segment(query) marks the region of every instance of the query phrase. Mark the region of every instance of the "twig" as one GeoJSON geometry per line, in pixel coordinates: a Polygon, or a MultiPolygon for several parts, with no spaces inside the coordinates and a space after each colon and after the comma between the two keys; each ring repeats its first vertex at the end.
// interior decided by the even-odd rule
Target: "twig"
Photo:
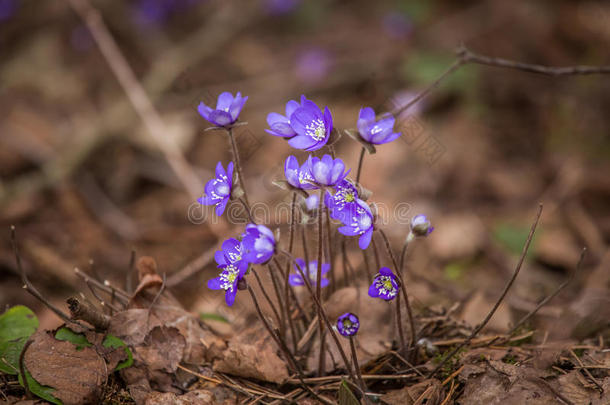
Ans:
{"type": "Polygon", "coordinates": [[[601,395],[604,393],[604,389],[594,377],[589,370],[584,365],[580,359],[572,349],[568,350],[572,356],[576,361],[580,367],[591,380],[594,384],[599,390],[601,395]]]}
{"type": "Polygon", "coordinates": [[[19,356],[19,372],[21,376],[27,399],[32,398],[32,396],[26,376],[26,371],[24,361],[25,354],[28,348],[33,342],[32,338],[28,338],[19,356]]]}
{"type": "Polygon", "coordinates": [[[545,305],[555,297],[573,280],[581,265],[583,261],[587,249],[583,248],[576,266],[575,270],[571,272],[568,278],[551,294],[545,298],[532,310],[517,322],[509,332],[508,335],[509,336],[513,335],[517,329],[527,322],[532,317],[545,305]]]}
{"type": "Polygon", "coordinates": [[[194,199],[198,197],[203,189],[201,183],[189,164],[184,157],[175,141],[167,135],[169,132],[164,122],[132,70],[105,24],[99,12],[86,0],[67,0],[73,9],[81,18],[86,25],[104,57],[151,136],[156,143],[174,172],[184,187],[194,199]]]}
{"type": "Polygon", "coordinates": [[[129,295],[123,291],[101,282],[91,277],[78,268],[74,269],[75,274],[83,279],[90,289],[92,286],[110,295],[115,294],[116,298],[122,300],[123,304],[127,303],[129,299],[129,295]]]}
{"type": "MultiPolygon", "coordinates": [[[[353,335],[349,337],[350,344],[350,348],[352,356],[352,361],[354,369],[356,374],[359,387],[362,392],[363,398],[367,404],[370,404],[370,400],[366,395],[366,385],[363,380],[362,377],[359,364],[357,359],[357,355],[355,347],[354,339],[353,335]]],[[[349,364],[346,364],[346,367],[349,367],[349,364]]]]}
{"type": "Polygon", "coordinates": [[[24,289],[50,309],[59,317],[67,323],[75,324],[90,329],[78,322],[73,320],[65,313],[47,300],[42,295],[30,282],[22,265],[16,240],[16,231],[15,226],[11,226],[11,241],[17,267],[20,274],[24,289]]]}
{"type": "Polygon", "coordinates": [[[433,371],[429,373],[428,378],[433,377],[447,362],[450,359],[464,347],[469,344],[472,339],[485,327],[505,297],[519,273],[526,256],[543,209],[543,205],[540,204],[534,223],[532,225],[518,262],[511,278],[506,285],[502,293],[492,308],[484,319],[462,343],[457,346],[447,355],[443,359],[436,367],[433,371]]]}
{"type": "Polygon", "coordinates": [[[89,323],[98,330],[103,331],[107,330],[110,324],[111,317],[101,312],[96,308],[87,302],[83,301],[76,297],[71,297],[66,300],[69,307],[72,319],[77,320],[82,320],[89,323]]]}
{"type": "Polygon", "coordinates": [[[190,262],[184,267],[180,270],[173,274],[169,276],[167,282],[167,286],[171,288],[183,282],[187,279],[198,273],[210,263],[212,262],[215,253],[217,249],[216,247],[208,250],[190,262]]]}
{"type": "Polygon", "coordinates": [[[566,404],[569,405],[575,405],[575,404],[556,390],[544,379],[542,377],[534,378],[536,377],[531,377],[527,379],[542,386],[543,386],[549,390],[555,396],[566,404]]]}

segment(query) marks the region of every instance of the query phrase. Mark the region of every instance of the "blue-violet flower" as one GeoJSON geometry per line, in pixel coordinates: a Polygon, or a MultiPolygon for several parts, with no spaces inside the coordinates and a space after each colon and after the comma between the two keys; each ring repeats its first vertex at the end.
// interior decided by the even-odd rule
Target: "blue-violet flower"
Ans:
{"type": "Polygon", "coordinates": [[[228,92],[224,92],[219,95],[215,110],[201,102],[198,107],[198,111],[202,117],[211,123],[217,126],[222,127],[233,124],[237,119],[248,97],[242,97],[240,91],[234,96],[228,92]]]}
{"type": "Polygon", "coordinates": [[[316,104],[302,96],[301,99],[301,106],[294,111],[289,118],[290,124],[296,135],[287,141],[292,147],[309,151],[314,151],[320,149],[327,143],[333,128],[332,116],[327,106],[323,113],[316,104]]]}
{"type": "Polygon", "coordinates": [[[230,198],[233,187],[233,162],[229,162],[226,172],[221,162],[218,162],[215,173],[216,177],[207,182],[205,188],[205,195],[197,200],[197,201],[203,205],[216,205],[216,215],[221,216],[225,209],[227,203],[230,198]]]}
{"type": "MultiPolygon", "coordinates": [[[[292,127],[290,119],[292,115],[301,105],[297,101],[291,100],[286,103],[285,112],[285,116],[278,113],[272,112],[267,115],[267,122],[270,128],[265,130],[269,134],[280,137],[289,138],[293,137],[297,134],[292,127]]],[[[302,96],[302,100],[304,100],[304,96],[302,96]]]]}
{"type": "MultiPolygon", "coordinates": [[[[305,266],[305,261],[300,258],[295,259],[296,264],[294,266],[297,273],[289,275],[289,283],[293,286],[304,286],[305,282],[301,274],[301,271],[307,278],[311,286],[315,286],[317,282],[317,272],[318,262],[314,260],[309,262],[309,266],[305,266]]],[[[331,267],[329,263],[323,263],[321,267],[321,274],[323,275],[329,272],[331,267]]],[[[328,286],[329,280],[323,276],[320,281],[321,288],[328,286]]]]}
{"type": "Polygon", "coordinates": [[[314,179],[310,172],[309,167],[309,163],[306,161],[303,165],[299,166],[298,159],[294,156],[290,156],[286,159],[284,168],[286,180],[287,180],[289,184],[296,188],[305,190],[310,189],[314,189],[317,187],[311,183],[314,179]]]}
{"type": "Polygon", "coordinates": [[[225,291],[225,300],[228,306],[232,306],[235,300],[235,296],[237,292],[237,284],[243,277],[247,269],[247,265],[240,268],[233,264],[223,265],[218,267],[222,270],[221,274],[217,277],[208,281],[207,284],[208,288],[216,290],[221,289],[225,291]]]}
{"type": "Polygon", "coordinates": [[[333,159],[330,155],[326,154],[321,159],[317,157],[309,156],[307,163],[309,167],[309,171],[313,178],[315,183],[322,186],[333,186],[345,178],[350,171],[350,170],[345,171],[345,163],[339,158],[333,159]]]}
{"type": "Polygon", "coordinates": [[[262,264],[270,260],[275,252],[275,239],[271,230],[263,225],[248,224],[242,239],[243,259],[254,264],[262,264]]]}
{"type": "Polygon", "coordinates": [[[382,267],[379,272],[373,280],[368,292],[370,297],[383,299],[387,301],[394,299],[397,295],[399,286],[397,278],[388,267],[382,267]]]}
{"type": "Polygon", "coordinates": [[[384,144],[392,141],[398,138],[402,134],[393,131],[395,120],[393,116],[389,115],[377,120],[373,109],[369,107],[361,108],[357,124],[358,130],[362,139],[372,144],[384,144]]]}
{"type": "Polygon", "coordinates": [[[358,331],[360,324],[358,317],[355,314],[347,312],[340,316],[337,320],[337,329],[342,336],[349,337],[354,336],[358,331]]]}
{"type": "Polygon", "coordinates": [[[368,205],[363,200],[357,200],[357,205],[355,209],[351,211],[342,213],[339,218],[343,223],[345,225],[337,229],[342,234],[348,236],[353,236],[360,235],[359,242],[359,247],[364,250],[369,246],[372,236],[374,228],[374,220],[373,215],[368,205]]]}
{"type": "Polygon", "coordinates": [[[424,214],[419,214],[412,218],[410,226],[411,232],[414,236],[420,236],[424,237],[431,233],[435,229],[431,225],[431,223],[424,214]]]}
{"type": "Polygon", "coordinates": [[[219,266],[223,266],[231,264],[235,265],[239,267],[244,263],[247,265],[247,261],[244,260],[242,251],[243,251],[241,243],[238,239],[234,238],[229,238],[222,243],[222,249],[215,252],[215,260],[219,266]]]}
{"type": "Polygon", "coordinates": [[[343,214],[350,212],[356,209],[358,205],[357,200],[359,199],[356,187],[348,180],[344,179],[337,183],[335,187],[335,193],[326,192],[324,202],[329,209],[331,218],[336,219],[340,219],[343,214]]]}

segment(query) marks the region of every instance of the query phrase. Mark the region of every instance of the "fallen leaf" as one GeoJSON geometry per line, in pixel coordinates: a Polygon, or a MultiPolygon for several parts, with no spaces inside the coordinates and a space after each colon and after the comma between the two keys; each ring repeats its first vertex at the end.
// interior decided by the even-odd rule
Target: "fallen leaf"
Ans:
{"type": "Polygon", "coordinates": [[[439,404],[444,397],[444,391],[439,380],[429,379],[419,383],[396,390],[389,391],[381,397],[381,400],[388,405],[408,405],[425,404],[432,405],[439,404]]]}
{"type": "Polygon", "coordinates": [[[54,388],[53,396],[61,400],[64,405],[90,403],[96,401],[101,393],[101,387],[105,383],[108,373],[105,361],[92,347],[83,347],[79,350],[75,345],[67,341],[58,341],[49,332],[38,332],[32,336],[32,343],[25,352],[24,361],[26,367],[36,381],[42,385],[54,388]]]}

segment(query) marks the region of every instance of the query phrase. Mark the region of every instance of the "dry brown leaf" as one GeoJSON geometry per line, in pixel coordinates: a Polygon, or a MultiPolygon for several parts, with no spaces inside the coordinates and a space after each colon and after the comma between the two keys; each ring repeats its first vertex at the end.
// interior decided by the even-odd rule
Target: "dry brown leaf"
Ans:
{"type": "Polygon", "coordinates": [[[214,370],[238,376],[277,383],[281,383],[289,377],[286,363],[277,354],[279,349],[276,344],[263,327],[257,324],[257,325],[239,333],[234,338],[229,341],[227,349],[222,353],[222,357],[218,360],[214,362],[214,370]]]}
{"type": "Polygon", "coordinates": [[[432,405],[437,405],[444,399],[444,392],[443,388],[438,380],[429,379],[411,386],[408,386],[398,390],[393,390],[389,391],[381,397],[381,400],[388,405],[417,405],[421,404],[432,405]]]}
{"type": "Polygon", "coordinates": [[[610,378],[603,379],[600,383],[604,391],[601,395],[592,383],[587,378],[587,383],[590,387],[585,387],[582,382],[584,379],[582,375],[579,376],[579,371],[573,371],[558,378],[559,392],[576,405],[606,405],[610,403],[610,378]]]}
{"type": "Polygon", "coordinates": [[[32,343],[28,348],[24,356],[25,366],[35,380],[41,384],[55,388],[53,395],[62,401],[64,405],[90,403],[95,403],[101,393],[101,387],[105,382],[109,371],[103,358],[98,355],[93,347],[85,347],[78,350],[74,344],[66,341],[58,341],[48,332],[36,332],[32,338],[32,343]]]}

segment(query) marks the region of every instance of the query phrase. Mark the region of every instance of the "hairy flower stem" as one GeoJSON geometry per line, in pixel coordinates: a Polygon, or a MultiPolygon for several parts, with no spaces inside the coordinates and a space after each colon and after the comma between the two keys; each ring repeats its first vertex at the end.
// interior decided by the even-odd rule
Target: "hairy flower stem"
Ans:
{"type": "Polygon", "coordinates": [[[251,223],[255,224],[256,222],[253,217],[251,211],[251,210],[248,204],[244,198],[245,196],[245,194],[244,193],[244,197],[240,197],[239,200],[240,202],[243,206],[246,213],[248,219],[251,223]]]}
{"type": "Polygon", "coordinates": [[[367,250],[361,250],[363,257],[365,270],[367,275],[367,279],[370,280],[373,278],[373,274],[371,270],[370,260],[368,255],[367,254],[367,250]]]}
{"type": "MultiPolygon", "coordinates": [[[[321,317],[334,341],[345,364],[350,364],[347,356],[341,345],[337,336],[320,301],[318,300],[314,290],[305,274],[303,269],[296,262],[293,256],[287,252],[283,251],[279,251],[291,259],[304,281],[306,287],[316,306],[321,317]]],[[[357,381],[351,367],[348,367],[347,370],[353,382],[357,385],[357,381]]]]}
{"type": "Polygon", "coordinates": [[[277,309],[275,305],[272,300],[271,300],[264,287],[259,276],[256,271],[252,268],[251,270],[254,275],[259,287],[261,290],[265,299],[268,303],[272,310],[277,320],[278,324],[281,324],[281,318],[277,309]]]}
{"type": "Polygon", "coordinates": [[[262,312],[255,294],[248,284],[247,289],[250,294],[256,309],[257,313],[268,333],[276,343],[285,356],[291,367],[295,371],[300,382],[304,389],[314,396],[317,399],[326,404],[331,404],[333,403],[324,399],[317,394],[305,383],[303,371],[294,357],[288,350],[286,346],[273,330],[265,318],[262,312]]]}
{"type": "Polygon", "coordinates": [[[377,272],[379,270],[381,265],[379,251],[378,246],[375,240],[375,238],[372,238],[373,251],[374,255],[375,263],[375,268],[377,272]]]}
{"type": "MultiPolygon", "coordinates": [[[[361,390],[363,395],[364,402],[368,404],[370,403],[366,395],[366,386],[363,380],[358,362],[357,357],[356,349],[355,348],[354,337],[350,336],[349,338],[352,357],[353,366],[355,370],[357,378],[357,383],[361,390]]],[[[348,364],[345,366],[349,368],[348,364]]]]}
{"type": "Polygon", "coordinates": [[[359,184],[360,182],[360,177],[363,164],[363,162],[366,150],[365,147],[362,147],[361,152],[359,158],[357,173],[356,179],[356,183],[359,184]]]}
{"type": "Polygon", "coordinates": [[[406,239],[401,251],[400,260],[400,268],[396,270],[401,273],[400,274],[402,277],[404,270],[404,265],[407,251],[409,243],[409,239],[406,239]]]}
{"type": "MultiPolygon", "coordinates": [[[[318,301],[321,301],[321,291],[322,269],[323,239],[323,204],[324,188],[320,188],[319,192],[318,213],[317,224],[318,234],[317,257],[317,266],[316,289],[316,296],[318,301]]],[[[323,376],[325,369],[325,342],[324,323],[322,319],[322,315],[320,313],[319,320],[319,335],[320,339],[318,369],[318,376],[323,376]]],[[[305,266],[309,266],[308,261],[305,266]]]]}
{"type": "MultiPolygon", "coordinates": [[[[395,271],[399,280],[400,285],[405,303],[410,329],[410,342],[409,346],[411,349],[415,347],[416,339],[416,333],[414,320],[409,300],[409,296],[406,287],[406,285],[399,271],[395,271]]],[[[391,247],[388,237],[382,229],[379,229],[379,232],[383,238],[385,247],[388,255],[391,258],[394,268],[398,269],[398,264],[391,247]]],[[[401,347],[402,351],[407,350],[401,347]]]]}
{"type": "Polygon", "coordinates": [[[268,263],[268,268],[270,272],[272,283],[280,309],[281,321],[279,325],[280,327],[280,336],[285,339],[286,335],[286,328],[288,312],[287,311],[283,301],[283,295],[281,294],[280,285],[276,275],[275,271],[281,272],[280,266],[275,269],[268,263]]]}
{"type": "Polygon", "coordinates": [[[230,141],[235,165],[239,179],[239,183],[244,193],[243,196],[245,201],[248,214],[250,213],[250,206],[245,185],[244,180],[241,164],[237,146],[233,132],[233,128],[226,129],[229,136],[230,141]]]}
{"type": "MultiPolygon", "coordinates": [[[[297,346],[297,339],[293,320],[291,315],[289,275],[290,271],[290,261],[287,261],[284,274],[284,291],[285,295],[284,299],[286,308],[288,321],[290,326],[292,338],[293,350],[296,354],[297,346]]],[[[293,252],[296,221],[296,199],[297,195],[295,191],[292,194],[290,223],[289,234],[289,243],[288,250],[291,254],[293,252]]]]}
{"type": "Polygon", "coordinates": [[[330,290],[331,293],[336,290],[336,270],[335,265],[333,244],[332,237],[331,227],[330,210],[327,206],[325,210],[326,214],[326,228],[328,247],[328,260],[330,264],[331,287],[330,290]]]}
{"type": "Polygon", "coordinates": [[[401,355],[405,356],[404,350],[406,347],[406,342],[402,323],[401,306],[401,294],[397,294],[395,305],[396,320],[397,328],[399,336],[400,346],[399,352],[402,352],[401,355]]]}

